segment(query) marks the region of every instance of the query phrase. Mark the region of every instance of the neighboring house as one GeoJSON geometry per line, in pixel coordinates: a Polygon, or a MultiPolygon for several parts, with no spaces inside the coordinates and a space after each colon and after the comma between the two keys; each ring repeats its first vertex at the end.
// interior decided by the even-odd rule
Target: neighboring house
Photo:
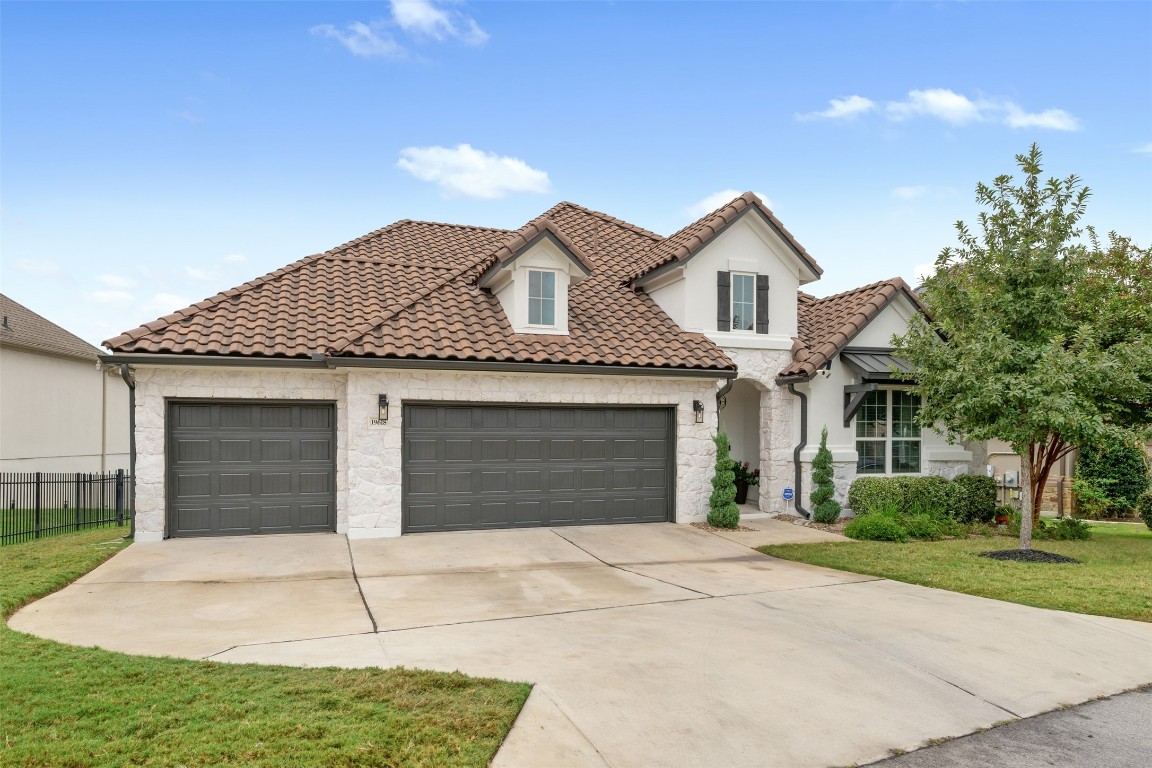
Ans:
{"type": "Polygon", "coordinates": [[[782,492],[800,481],[803,501],[821,427],[828,425],[841,494],[856,472],[956,474],[967,470],[973,456],[910,424],[917,403],[889,380],[889,340],[920,307],[898,278],[820,301],[798,291],[822,271],[759,199],[749,192],[668,238],[571,203],[562,202],[516,231],[404,220],[299,262],[109,340],[106,362],[131,365],[136,380],[137,538],[337,530],[359,538],[439,530],[703,519],[707,511],[717,421],[737,437],[736,458],[757,457],[763,474],[759,507],[766,512],[788,511],[782,492]]]}
{"type": "Polygon", "coordinates": [[[129,468],[129,400],[127,387],[118,373],[106,373],[99,361],[100,350],[4,295],[0,299],[0,472],[78,472],[89,473],[129,468]]]}

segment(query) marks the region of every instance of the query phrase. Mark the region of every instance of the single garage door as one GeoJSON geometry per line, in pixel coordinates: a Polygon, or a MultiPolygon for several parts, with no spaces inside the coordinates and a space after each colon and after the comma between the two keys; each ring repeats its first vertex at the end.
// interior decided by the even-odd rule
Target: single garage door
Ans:
{"type": "Polygon", "coordinates": [[[168,529],[173,536],[203,536],[335,531],[335,411],[332,403],[248,402],[170,402],[168,408],[168,529]]]}
{"type": "Polygon", "coordinates": [[[673,519],[674,479],[673,409],[666,408],[607,407],[500,406],[465,404],[405,404],[403,408],[403,532],[665,521],[673,519]]]}

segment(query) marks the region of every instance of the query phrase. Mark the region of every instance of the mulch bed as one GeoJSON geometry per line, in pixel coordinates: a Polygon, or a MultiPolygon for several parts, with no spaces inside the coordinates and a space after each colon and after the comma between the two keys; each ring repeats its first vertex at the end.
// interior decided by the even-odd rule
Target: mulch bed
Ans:
{"type": "Polygon", "coordinates": [[[691,522],[690,525],[701,530],[709,532],[730,531],[756,532],[759,530],[741,525],[734,529],[718,528],[712,526],[705,522],[691,522]]]}
{"type": "Polygon", "coordinates": [[[1010,561],[1040,563],[1072,563],[1079,564],[1081,561],[1061,555],[1037,550],[1029,550],[1013,549],[1011,550],[1003,550],[980,553],[979,556],[1002,561],[1010,561]]]}
{"type": "Polygon", "coordinates": [[[830,524],[819,523],[802,518],[795,515],[785,514],[780,514],[773,517],[772,519],[788,522],[797,525],[842,535],[845,527],[851,519],[846,518],[838,520],[836,523],[830,524]]]}

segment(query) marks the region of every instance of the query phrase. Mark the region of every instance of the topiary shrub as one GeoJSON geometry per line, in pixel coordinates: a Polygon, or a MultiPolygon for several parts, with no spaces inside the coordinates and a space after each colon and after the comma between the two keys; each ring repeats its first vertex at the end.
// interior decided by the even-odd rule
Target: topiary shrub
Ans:
{"type": "Polygon", "coordinates": [[[905,489],[896,482],[897,478],[863,476],[855,479],[849,488],[848,499],[848,505],[858,515],[871,513],[887,506],[893,506],[898,510],[903,509],[905,504],[905,489]]]}
{"type": "Polygon", "coordinates": [[[719,432],[714,439],[717,450],[714,475],[712,481],[713,490],[709,500],[708,524],[717,528],[736,529],[739,525],[739,508],[734,502],[736,492],[733,462],[730,456],[730,442],[725,432],[719,432]]]}
{"type": "Polygon", "coordinates": [[[812,512],[812,518],[815,522],[827,524],[835,523],[839,519],[841,511],[840,505],[834,498],[835,491],[832,455],[827,446],[827,427],[822,430],[821,442],[817,454],[812,463],[812,470],[813,490],[811,494],[812,512]]]}
{"type": "Polygon", "coordinates": [[[1127,515],[1135,509],[1140,496],[1150,488],[1148,461],[1143,447],[1136,441],[1124,435],[1103,440],[1099,443],[1083,446],[1077,459],[1074,489],[1077,494],[1079,507],[1084,507],[1085,516],[1097,517],[1127,515]]]}
{"type": "Polygon", "coordinates": [[[1149,529],[1152,529],[1152,488],[1141,495],[1137,501],[1137,512],[1149,529]]]}
{"type": "Polygon", "coordinates": [[[947,501],[947,508],[952,517],[964,523],[989,522],[995,518],[996,498],[996,486],[993,478],[976,475],[961,475],[951,480],[947,501]]]}
{"type": "Polygon", "coordinates": [[[857,540],[880,541],[907,542],[909,537],[908,533],[895,517],[881,512],[876,512],[858,515],[845,526],[844,535],[857,540]]]}

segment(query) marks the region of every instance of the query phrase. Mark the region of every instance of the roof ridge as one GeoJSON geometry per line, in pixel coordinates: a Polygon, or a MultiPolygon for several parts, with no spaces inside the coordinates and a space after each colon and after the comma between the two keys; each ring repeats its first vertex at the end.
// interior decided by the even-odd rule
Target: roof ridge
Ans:
{"type": "Polygon", "coordinates": [[[561,201],[544,213],[541,217],[550,217],[551,212],[564,207],[569,207],[577,209],[584,213],[594,216],[606,222],[614,224],[648,238],[659,242],[665,240],[663,236],[627,221],[593,209],[568,201],[561,201]]]}
{"type": "Polygon", "coordinates": [[[333,255],[339,251],[348,249],[365,241],[378,236],[394,229],[398,229],[410,224],[440,226],[461,229],[504,232],[509,230],[471,225],[467,225],[409,219],[401,219],[329,249],[323,253],[327,255],[333,255]]]}
{"type": "Polygon", "coordinates": [[[318,253],[304,257],[281,268],[265,274],[222,292],[215,294],[195,303],[132,329],[102,342],[104,346],[112,348],[155,332],[212,307],[242,292],[257,288],[274,279],[299,269],[307,264],[325,257],[327,253],[318,253]]]}
{"type": "Polygon", "coordinates": [[[844,297],[859,292],[869,290],[873,290],[882,285],[894,284],[898,281],[906,286],[907,284],[903,279],[897,276],[853,288],[823,297],[818,298],[813,297],[816,303],[844,297]]]}

